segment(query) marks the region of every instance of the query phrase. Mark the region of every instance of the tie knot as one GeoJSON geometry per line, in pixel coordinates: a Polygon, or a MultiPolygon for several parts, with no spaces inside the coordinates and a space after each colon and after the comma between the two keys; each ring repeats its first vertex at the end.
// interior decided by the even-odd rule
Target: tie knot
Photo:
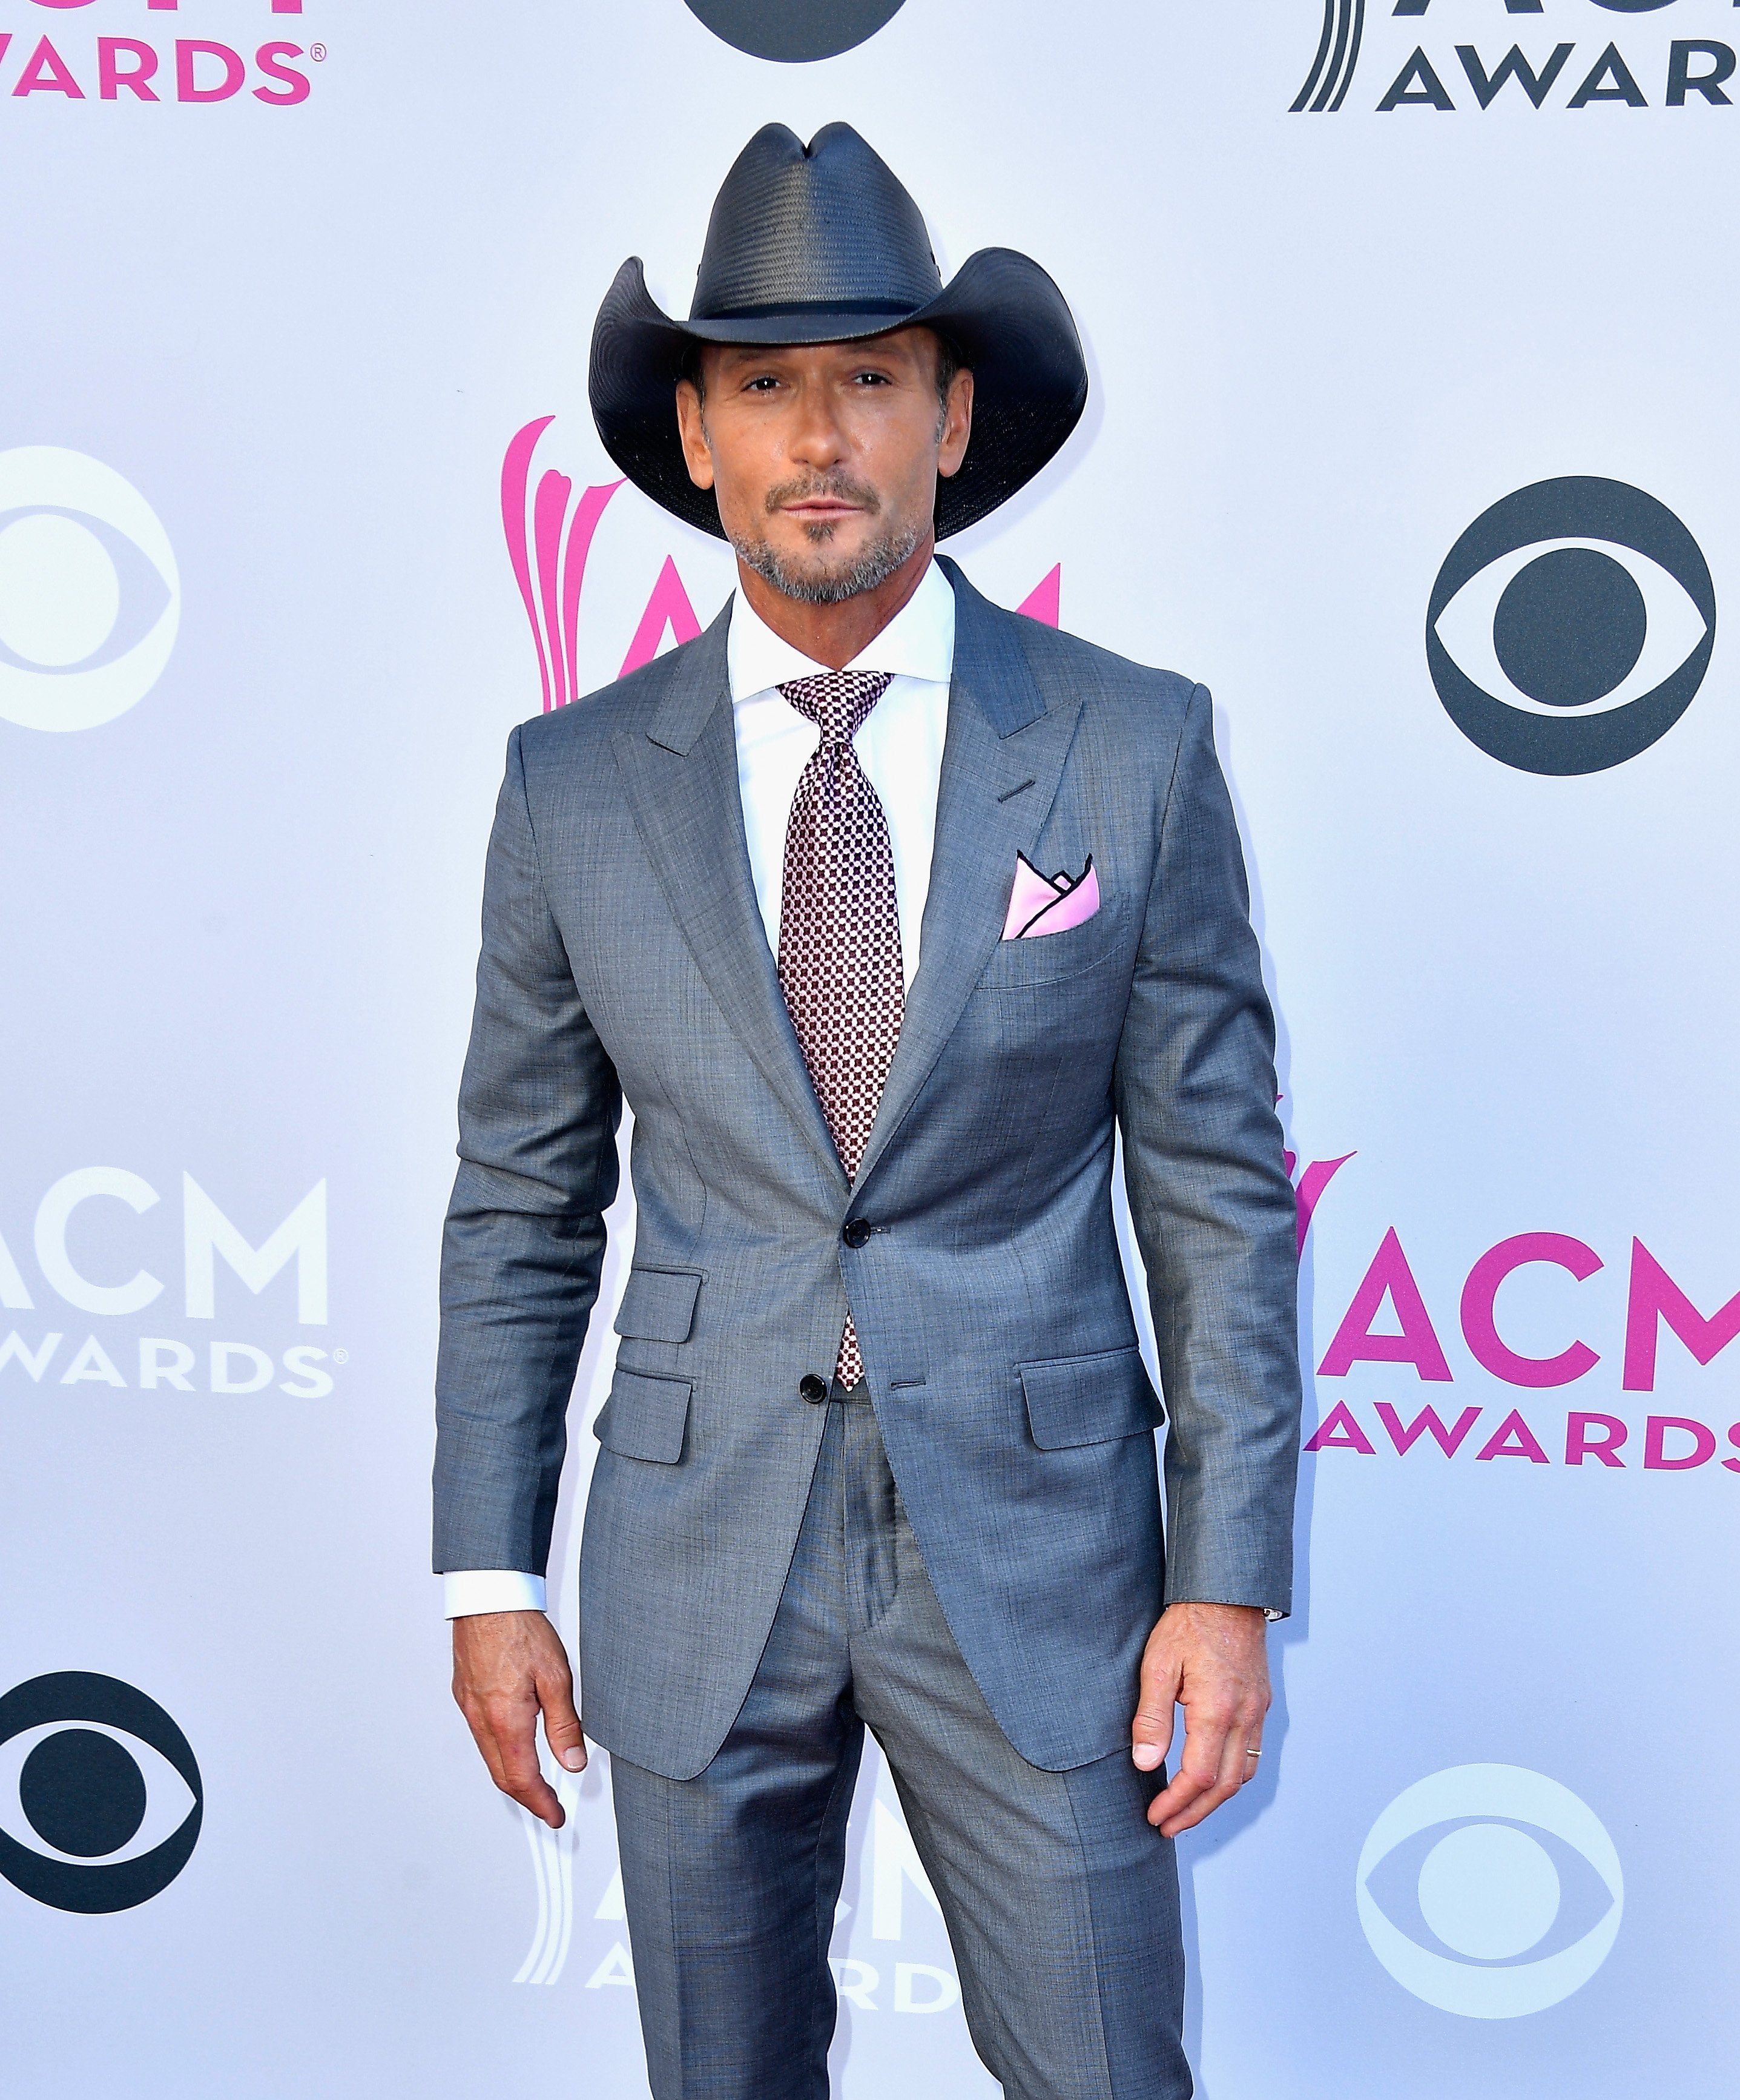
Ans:
{"type": "Polygon", "coordinates": [[[803,677],[782,684],[778,689],[791,707],[819,726],[824,744],[849,743],[892,681],[892,674],[846,669],[803,677]]]}

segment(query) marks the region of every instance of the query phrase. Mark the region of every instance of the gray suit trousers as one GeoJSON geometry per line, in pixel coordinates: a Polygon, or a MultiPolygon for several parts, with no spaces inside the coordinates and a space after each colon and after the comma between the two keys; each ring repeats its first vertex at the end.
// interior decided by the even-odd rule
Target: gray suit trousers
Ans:
{"type": "Polygon", "coordinates": [[[672,1780],[617,1757],[612,1765],[623,1883],[654,2100],[826,2100],[836,1998],[827,1958],[844,1868],[846,1828],[866,1726],[881,1744],[950,1935],[973,2043],[1011,2100],[1186,2100],[1192,2088],[1180,2040],[1183,1980],[1174,1849],[1144,1820],[1162,1776],[1137,1773],[1125,1750],[1061,1773],[1030,1765],[1011,1745],[963,1660],[931,1586],[886,1458],[864,1388],[831,1402],[799,1541],[769,1638],[744,1704],[720,1749],[696,1778],[672,1780]]]}

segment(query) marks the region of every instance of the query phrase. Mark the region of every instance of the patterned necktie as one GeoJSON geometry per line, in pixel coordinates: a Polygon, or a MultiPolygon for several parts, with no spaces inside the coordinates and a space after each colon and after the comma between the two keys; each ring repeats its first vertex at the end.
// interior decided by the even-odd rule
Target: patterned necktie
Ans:
{"type": "MultiPolygon", "coordinates": [[[[786,829],[777,969],[783,996],[828,1127],[848,1179],[856,1178],[893,1057],[903,1017],[904,984],[892,846],[883,805],[857,757],[852,739],[891,682],[888,674],[841,671],[791,681],[778,688],[791,706],[820,726],[821,741],[798,781],[786,829]]],[[[835,1378],[848,1390],[862,1379],[865,1369],[849,1313],[839,1350],[835,1378]]]]}

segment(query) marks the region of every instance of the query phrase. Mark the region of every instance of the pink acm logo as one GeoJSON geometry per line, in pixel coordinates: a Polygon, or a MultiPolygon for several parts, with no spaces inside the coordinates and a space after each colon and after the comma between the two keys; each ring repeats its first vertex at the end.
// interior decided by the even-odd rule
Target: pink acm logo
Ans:
{"type": "MultiPolygon", "coordinates": [[[[501,514],[507,548],[535,642],[545,712],[582,697],[579,663],[580,620],[588,557],[604,514],[624,484],[622,479],[575,490],[572,478],[550,466],[533,479],[534,454],[553,416],[529,421],[515,434],[504,454],[500,479],[501,514]]],[[[678,646],[698,637],[702,624],[672,556],[667,554],[659,569],[617,675],[625,676],[650,661],[659,652],[667,632],[678,646]]],[[[1061,564],[1055,565],[1016,610],[1055,627],[1059,620],[1061,564]]]]}
{"type": "MultiPolygon", "coordinates": [[[[1639,1463],[1645,1473],[1694,1474],[1719,1459],[1721,1425],[1687,1414],[1646,1413],[1634,1444],[1635,1412],[1664,1379],[1690,1396],[1689,1366],[1704,1369],[1740,1337],[1740,1290],[1707,1312],[1640,1237],[1632,1237],[1623,1287],[1590,1312],[1610,1333],[1605,1353],[1572,1332],[1574,1301],[1553,1273],[1581,1286],[1608,1267],[1596,1248],[1570,1233],[1537,1230],[1512,1233],[1478,1255],[1469,1268],[1457,1298],[1457,1324],[1469,1361],[1453,1365],[1454,1331],[1443,1313],[1448,1292],[1429,1276],[1437,1316],[1395,1227],[1389,1227],[1369,1262],[1317,1368],[1317,1379],[1355,1381],[1354,1389],[1328,1407],[1304,1450],[1406,1457],[1416,1448],[1454,1460],[1466,1449],[1478,1462],[1515,1458],[1533,1465],[1623,1471],[1639,1463]],[[1595,1383],[1601,1402],[1568,1409],[1548,1427],[1541,1405],[1531,1414],[1502,1393],[1497,1410],[1489,1407],[1494,1384],[1523,1394],[1544,1394],[1588,1380],[1606,1361],[1608,1368],[1595,1383]],[[1460,1407],[1452,1421],[1425,1404],[1407,1421],[1412,1382],[1444,1387],[1472,1379],[1487,1386],[1482,1400],[1460,1407]],[[1562,1346],[1540,1353],[1537,1338],[1557,1324],[1562,1346]],[[1669,1335],[1680,1348],[1664,1360],[1662,1341],[1669,1335]],[[1359,1410],[1372,1409],[1380,1434],[1359,1410]]],[[[1733,1455],[1720,1458],[1720,1469],[1740,1475],[1740,1420],[1725,1432],[1733,1455]]],[[[1308,1223],[1307,1185],[1315,1167],[1300,1180],[1301,1242],[1308,1223]]],[[[1729,1412],[1720,1385],[1704,1392],[1706,1410],[1729,1412]]]]}
{"type": "MultiPolygon", "coordinates": [[[[1535,1353],[1508,1330],[1519,1315],[1524,1325],[1566,1317],[1563,1290],[1531,1306],[1542,1280],[1557,1272],[1576,1286],[1608,1267],[1597,1249],[1569,1233],[1538,1230],[1512,1233],[1478,1255],[1460,1286],[1457,1323],[1469,1361],[1453,1365],[1448,1321],[1434,1315],[1396,1227],[1387,1228],[1317,1365],[1316,1379],[1352,1381],[1354,1390],[1324,1406],[1303,1448],[1308,1456],[1337,1452],[1406,1459],[1414,1451],[1487,1462],[1517,1458],[1531,1465],[1686,1476],[1711,1467],[1740,1476],[1740,1420],[1726,1427],[1725,1457],[1719,1414],[1729,1411],[1718,1390],[1704,1401],[1716,1423],[1689,1414],[1639,1413],[1663,1381],[1688,1392],[1690,1366],[1704,1369],[1740,1337],[1740,1290],[1707,1312],[1641,1238],[1632,1237],[1623,1295],[1596,1315],[1615,1329],[1606,1357],[1578,1336],[1547,1353],[1535,1353]],[[1533,1419],[1505,1396],[1492,1408],[1492,1385],[1535,1395],[1577,1384],[1607,1361],[1606,1405],[1568,1409],[1549,1426],[1538,1406],[1533,1419]],[[1444,1414],[1408,1398],[1409,1374],[1427,1386],[1491,1381],[1482,1399],[1444,1414]],[[1668,1336],[1680,1350],[1662,1354],[1668,1336]]],[[[1304,1165],[1290,1149],[1284,1156],[1294,1184],[1301,1255],[1324,1193],[1355,1153],[1304,1165]]],[[[1428,1278],[1441,1308],[1442,1288],[1428,1278]]]]}
{"type": "MultiPolygon", "coordinates": [[[[250,57],[228,43],[197,37],[174,37],[161,42],[136,35],[88,34],[88,28],[123,15],[178,15],[182,0],[104,0],[104,15],[87,21],[82,14],[99,0],[30,0],[30,4],[72,17],[55,36],[0,31],[0,92],[15,99],[77,101],[213,104],[227,101],[249,88],[253,99],[269,106],[289,107],[306,101],[312,90],[310,77],[295,62],[325,60],[326,46],[273,40],[258,45],[250,57]]],[[[301,16],[304,0],[252,0],[261,15],[301,16]]]]}

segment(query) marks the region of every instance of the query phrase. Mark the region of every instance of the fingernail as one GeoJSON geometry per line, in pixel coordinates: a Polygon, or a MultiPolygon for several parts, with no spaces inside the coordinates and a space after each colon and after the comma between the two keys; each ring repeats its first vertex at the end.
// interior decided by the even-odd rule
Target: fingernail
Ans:
{"type": "Polygon", "coordinates": [[[571,1772],[583,1771],[585,1762],[584,1749],[577,1746],[560,1753],[560,1761],[566,1770],[571,1772]]]}
{"type": "Polygon", "coordinates": [[[1137,1769],[1144,1771],[1151,1771],[1159,1765],[1161,1760],[1161,1753],[1156,1745],[1139,1743],[1133,1747],[1133,1761],[1137,1769]]]}

